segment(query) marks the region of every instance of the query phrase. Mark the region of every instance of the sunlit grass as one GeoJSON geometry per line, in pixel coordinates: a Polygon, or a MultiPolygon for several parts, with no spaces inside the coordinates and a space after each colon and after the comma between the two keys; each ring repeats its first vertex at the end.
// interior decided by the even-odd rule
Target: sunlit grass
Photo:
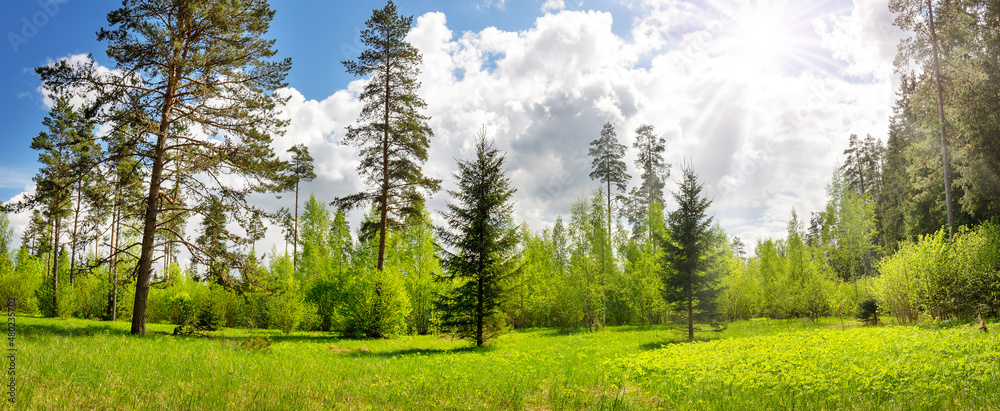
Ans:
{"type": "MultiPolygon", "coordinates": [[[[128,336],[128,323],[18,318],[18,408],[53,409],[151,408],[156,409],[453,409],[560,409],[743,408],[732,404],[752,404],[755,408],[799,404],[785,399],[780,392],[754,385],[721,385],[726,375],[706,373],[682,386],[674,370],[661,367],[659,360],[676,352],[699,359],[691,368],[725,370],[724,364],[738,364],[741,354],[758,349],[766,353],[770,338],[795,345],[806,356],[825,341],[854,345],[859,338],[871,342],[911,337],[898,332],[932,333],[919,340],[929,345],[937,335],[967,331],[908,328],[833,329],[836,319],[813,322],[761,320],[735,323],[723,332],[704,331],[698,334],[702,342],[686,343],[683,330],[660,327],[616,327],[594,332],[565,333],[547,329],[508,333],[487,349],[472,349],[467,343],[433,336],[402,337],[390,340],[344,340],[327,333],[256,331],[229,329],[214,333],[212,338],[170,336],[173,325],[148,324],[149,336],[128,336]],[[267,336],[273,341],[269,351],[244,348],[238,341],[250,335],[267,336]],[[733,402],[738,396],[756,395],[773,391],[775,395],[733,402]]],[[[832,384],[827,392],[857,399],[831,403],[851,408],[869,408],[857,386],[832,384]]],[[[819,365],[843,368],[848,375],[859,360],[836,361],[842,351],[833,350],[819,365]]],[[[997,406],[973,390],[955,392],[978,400],[958,403],[997,406]]],[[[944,354],[960,341],[959,336],[939,339],[944,354]]],[[[997,338],[972,336],[983,344],[991,344],[995,357],[997,338]]],[[[979,386],[996,381],[996,373],[980,375],[979,386]]],[[[861,356],[877,364],[881,350],[861,356]]],[[[881,361],[882,367],[890,367],[897,362],[881,361]]],[[[930,399],[941,405],[941,395],[930,399]]],[[[788,366],[785,362],[775,362],[774,367],[788,366]]],[[[784,361],[778,352],[773,359],[784,361]]]]}

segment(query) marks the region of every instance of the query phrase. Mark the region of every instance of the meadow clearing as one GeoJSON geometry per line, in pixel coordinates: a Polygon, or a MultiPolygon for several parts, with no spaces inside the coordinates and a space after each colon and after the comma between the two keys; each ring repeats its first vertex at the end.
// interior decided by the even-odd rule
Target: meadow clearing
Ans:
{"type": "Polygon", "coordinates": [[[230,329],[212,333],[212,338],[170,335],[174,325],[151,323],[149,336],[128,335],[128,323],[18,317],[17,322],[17,403],[4,403],[5,409],[427,409],[990,409],[1000,409],[1000,338],[995,331],[985,335],[967,324],[859,327],[829,317],[815,323],[801,320],[755,320],[732,323],[724,332],[700,332],[701,341],[685,342],[683,332],[662,327],[610,327],[596,332],[537,329],[505,334],[490,347],[475,350],[465,342],[434,336],[408,336],[384,340],[344,340],[325,333],[230,329]]]}

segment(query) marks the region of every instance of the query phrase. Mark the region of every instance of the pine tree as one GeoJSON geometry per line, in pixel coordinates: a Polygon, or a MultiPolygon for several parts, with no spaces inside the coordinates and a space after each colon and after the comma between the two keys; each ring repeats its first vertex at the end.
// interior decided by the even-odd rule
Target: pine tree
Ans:
{"type": "MultiPolygon", "coordinates": [[[[626,166],[623,160],[625,151],[625,146],[619,143],[613,127],[609,122],[604,124],[601,133],[601,137],[592,141],[589,153],[593,159],[592,166],[593,170],[589,175],[591,179],[596,179],[607,185],[607,226],[607,234],[605,240],[610,242],[612,225],[611,218],[613,210],[611,201],[612,197],[612,184],[620,191],[625,191],[629,177],[626,166]]],[[[608,252],[604,252],[601,257],[602,289],[606,286],[606,279],[613,264],[613,256],[608,252]]],[[[602,293],[602,311],[606,312],[606,296],[602,293]]],[[[606,313],[602,318],[602,322],[606,322],[606,313]]],[[[610,249],[610,246],[601,248],[610,249]]]]}
{"type": "Polygon", "coordinates": [[[954,236],[954,217],[951,193],[950,163],[948,150],[949,144],[947,137],[943,93],[939,46],[940,40],[936,25],[934,0],[889,0],[889,10],[897,15],[893,23],[905,31],[917,33],[917,39],[909,38],[900,44],[899,51],[896,60],[897,67],[907,64],[908,60],[914,57],[921,58],[926,66],[930,66],[928,71],[933,73],[936,91],[938,120],[937,126],[939,130],[941,145],[941,154],[943,170],[945,203],[949,233],[949,237],[954,236]],[[931,49],[929,54],[925,49],[926,43],[930,43],[931,49]]]}
{"type": "MultiPolygon", "coordinates": [[[[290,59],[275,61],[274,40],[264,39],[274,14],[264,0],[209,0],[197,2],[178,0],[124,0],[122,7],[107,14],[111,29],[101,28],[97,37],[108,44],[107,52],[115,70],[98,70],[93,59],[74,66],[67,59],[36,69],[48,89],[60,90],[69,87],[95,93],[97,97],[92,112],[105,122],[138,127],[129,144],[148,170],[132,323],[132,334],[144,334],[147,304],[153,269],[157,233],[166,229],[172,218],[159,218],[166,207],[188,208],[194,214],[205,215],[209,197],[217,193],[226,211],[243,224],[255,208],[246,202],[250,193],[275,191],[279,188],[284,164],[276,158],[270,145],[272,135],[280,135],[287,123],[274,108],[280,99],[272,91],[285,86],[284,78],[291,65],[290,59]],[[167,190],[170,179],[186,198],[184,203],[167,190]],[[219,138],[195,138],[198,130],[219,138]]],[[[181,238],[170,238],[196,255],[200,248],[181,238]]],[[[245,238],[233,235],[230,239],[233,247],[248,246],[245,238]]]]}
{"type": "Polygon", "coordinates": [[[636,140],[633,145],[638,151],[636,162],[637,167],[642,171],[640,185],[632,190],[630,195],[631,211],[629,215],[630,222],[635,229],[640,226],[654,201],[664,205],[664,195],[663,190],[666,179],[670,177],[670,171],[671,165],[665,162],[664,155],[666,147],[664,138],[655,134],[654,129],[651,125],[641,125],[636,130],[636,140]]]}
{"type": "Polygon", "coordinates": [[[289,188],[294,188],[295,194],[295,206],[293,234],[293,267],[297,267],[298,259],[298,248],[299,236],[298,223],[299,217],[298,213],[299,207],[299,186],[302,181],[311,181],[317,177],[314,171],[313,159],[309,152],[308,147],[302,144],[298,144],[287,151],[292,153],[288,176],[287,175],[289,188]]]}
{"type": "Polygon", "coordinates": [[[51,227],[52,253],[50,268],[52,275],[52,311],[46,314],[53,316],[58,315],[59,277],[59,254],[63,249],[61,243],[63,219],[71,214],[72,200],[71,193],[79,178],[79,174],[90,160],[86,155],[83,147],[92,142],[92,134],[93,124],[71,105],[65,96],[60,96],[42,124],[47,128],[32,139],[31,148],[40,151],[38,160],[42,167],[34,178],[37,187],[35,196],[28,203],[44,203],[44,215],[51,227]]]}
{"type": "Polygon", "coordinates": [[[356,124],[348,127],[343,143],[361,148],[362,161],[356,170],[371,190],[336,199],[333,204],[341,209],[350,209],[367,203],[377,207],[379,215],[376,227],[368,223],[361,231],[368,233],[377,232],[379,237],[377,267],[380,271],[384,268],[386,237],[388,229],[402,225],[402,219],[415,213],[423,198],[422,190],[432,194],[440,188],[440,181],[423,175],[421,163],[426,162],[429,138],[434,134],[428,124],[429,118],[417,111],[426,107],[426,103],[415,93],[421,84],[416,80],[422,59],[420,52],[405,40],[414,18],[398,16],[395,4],[390,0],[382,10],[375,9],[361,34],[361,41],[368,46],[357,59],[343,62],[348,73],[357,76],[369,76],[369,80],[359,98],[364,106],[356,124]]]}
{"type": "Polygon", "coordinates": [[[712,201],[702,195],[703,185],[697,181],[697,176],[690,167],[684,167],[682,180],[679,189],[673,195],[678,204],[678,209],[669,213],[667,223],[670,238],[661,240],[664,251],[663,266],[664,299],[669,303],[675,303],[678,310],[686,313],[688,324],[688,339],[694,340],[694,326],[696,318],[703,319],[711,318],[715,312],[718,277],[711,253],[713,239],[710,232],[713,218],[707,216],[706,212],[712,201]]]}
{"type": "Polygon", "coordinates": [[[477,136],[476,159],[458,162],[459,172],[453,176],[457,179],[458,190],[448,192],[458,201],[447,205],[448,211],[443,213],[449,228],[440,231],[440,240],[452,250],[443,250],[445,277],[455,282],[456,288],[441,300],[442,323],[459,337],[474,341],[479,348],[503,331],[503,320],[500,305],[504,291],[501,286],[504,280],[519,270],[517,250],[518,237],[511,216],[513,205],[511,198],[515,191],[504,171],[505,157],[486,140],[484,131],[477,136]]]}

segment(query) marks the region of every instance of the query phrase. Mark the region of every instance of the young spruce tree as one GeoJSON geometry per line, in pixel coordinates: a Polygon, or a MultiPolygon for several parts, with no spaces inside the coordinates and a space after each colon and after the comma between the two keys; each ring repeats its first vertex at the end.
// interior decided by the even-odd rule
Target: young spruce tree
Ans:
{"type": "Polygon", "coordinates": [[[661,238],[664,250],[663,267],[663,292],[666,302],[676,304],[676,309],[687,314],[689,339],[693,340],[696,315],[704,318],[714,314],[716,300],[718,276],[713,267],[712,243],[711,226],[713,218],[705,214],[712,201],[702,195],[703,184],[699,183],[693,170],[689,166],[683,168],[683,179],[679,188],[673,195],[678,204],[678,208],[668,214],[667,223],[670,235],[669,239],[661,238]]]}
{"type": "Polygon", "coordinates": [[[445,274],[442,279],[454,281],[455,289],[439,301],[443,326],[462,338],[474,341],[479,348],[501,333],[504,327],[500,306],[503,292],[501,285],[504,280],[520,270],[517,248],[518,238],[511,216],[513,205],[511,198],[515,191],[504,169],[505,156],[487,142],[484,131],[477,138],[476,159],[458,162],[458,190],[449,192],[458,202],[448,204],[448,211],[443,213],[450,229],[440,229],[440,240],[453,250],[443,250],[445,274]]]}

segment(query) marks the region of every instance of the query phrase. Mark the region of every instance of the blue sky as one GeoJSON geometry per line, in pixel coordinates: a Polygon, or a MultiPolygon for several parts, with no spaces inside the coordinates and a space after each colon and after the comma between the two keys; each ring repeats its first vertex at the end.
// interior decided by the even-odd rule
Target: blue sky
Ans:
{"type": "MultiPolygon", "coordinates": [[[[631,145],[637,125],[651,123],[668,141],[668,159],[677,177],[681,162],[690,163],[706,183],[717,219],[729,233],[751,241],[768,236],[781,236],[793,206],[802,215],[821,208],[825,199],[824,187],[851,133],[884,137],[898,79],[891,66],[897,42],[905,35],[894,28],[884,0],[696,0],[523,0],[435,1],[398,0],[400,12],[416,17],[409,40],[423,52],[422,90],[435,133],[426,172],[449,183],[455,159],[469,154],[471,136],[482,127],[509,153],[509,173],[518,189],[515,217],[538,228],[569,212],[570,204],[597,186],[588,177],[587,143],[597,137],[604,122],[613,123],[623,144],[631,145]]],[[[341,136],[358,112],[357,92],[365,80],[348,77],[339,61],[358,53],[357,33],[380,1],[271,1],[277,13],[270,32],[281,55],[294,59],[285,93],[293,97],[283,111],[291,121],[287,135],[275,142],[276,153],[300,143],[308,145],[318,164],[319,177],[306,188],[325,201],[362,188],[354,172],[358,150],[338,144],[341,136]]],[[[5,128],[0,143],[0,200],[9,201],[31,190],[37,155],[28,147],[47,112],[33,68],[55,59],[91,53],[101,65],[111,66],[94,34],[120,1],[38,0],[2,2],[0,26],[5,41],[0,46],[0,111],[5,128]]],[[[443,209],[447,196],[443,191],[430,198],[431,209],[443,209]]],[[[17,232],[24,228],[25,216],[11,216],[17,232]]],[[[287,206],[273,199],[261,199],[272,207],[287,206]]]]}

